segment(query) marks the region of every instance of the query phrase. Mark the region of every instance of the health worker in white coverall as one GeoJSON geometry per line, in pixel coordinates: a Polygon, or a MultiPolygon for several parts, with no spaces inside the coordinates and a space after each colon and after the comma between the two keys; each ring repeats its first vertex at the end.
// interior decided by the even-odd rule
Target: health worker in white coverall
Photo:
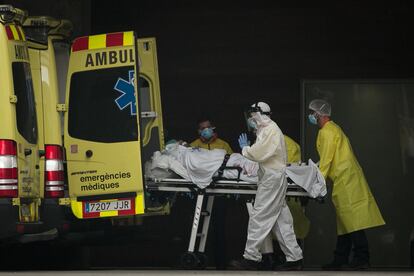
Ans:
{"type": "Polygon", "coordinates": [[[252,107],[248,112],[249,116],[248,123],[250,127],[257,129],[255,142],[251,147],[246,134],[241,134],[239,138],[239,144],[242,150],[242,155],[251,160],[259,163],[258,179],[259,178],[257,191],[252,213],[251,213],[248,226],[248,234],[243,259],[231,262],[231,266],[236,269],[254,270],[259,268],[262,257],[260,249],[264,241],[271,231],[276,236],[282,250],[286,257],[286,263],[276,268],[280,270],[298,270],[302,268],[302,251],[297,242],[293,227],[293,219],[285,199],[287,187],[287,183],[285,175],[285,170],[287,159],[287,155],[283,133],[275,122],[271,120],[270,115],[271,113],[269,105],[263,102],[259,102],[252,105],[252,107]]]}

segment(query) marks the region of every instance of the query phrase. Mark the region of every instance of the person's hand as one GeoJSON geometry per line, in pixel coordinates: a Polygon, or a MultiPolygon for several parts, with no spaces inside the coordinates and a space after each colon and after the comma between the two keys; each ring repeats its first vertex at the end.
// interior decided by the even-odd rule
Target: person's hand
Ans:
{"type": "Polygon", "coordinates": [[[242,133],[239,137],[238,140],[240,148],[243,149],[243,147],[248,146],[250,145],[250,141],[248,140],[247,135],[246,133],[242,133]]]}

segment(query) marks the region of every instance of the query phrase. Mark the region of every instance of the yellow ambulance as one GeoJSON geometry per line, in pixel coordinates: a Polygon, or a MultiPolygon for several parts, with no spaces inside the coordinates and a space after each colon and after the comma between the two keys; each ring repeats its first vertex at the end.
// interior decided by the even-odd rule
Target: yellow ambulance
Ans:
{"type": "MultiPolygon", "coordinates": [[[[66,230],[68,226],[65,219],[66,207],[59,205],[59,199],[64,198],[66,188],[65,184],[63,143],[62,138],[62,120],[59,103],[61,102],[59,90],[59,81],[65,80],[65,78],[59,78],[56,62],[56,56],[59,55],[62,48],[62,44],[70,44],[68,40],[72,33],[73,28],[72,23],[66,20],[59,20],[49,17],[43,16],[27,17],[23,25],[29,49],[30,62],[34,88],[37,113],[38,137],[38,142],[40,153],[40,190],[39,192],[41,200],[40,215],[44,230],[53,229],[66,230]]],[[[64,68],[69,65],[63,63],[58,66],[64,68]]],[[[69,47],[63,47],[63,50],[69,50],[69,47]]]]}
{"type": "Polygon", "coordinates": [[[67,162],[69,190],[69,197],[66,203],[70,204],[73,214],[79,219],[96,218],[113,218],[149,214],[144,188],[144,161],[149,159],[153,151],[162,149],[164,145],[161,104],[156,51],[156,42],[154,38],[138,39],[133,31],[121,32],[81,37],[74,40],[71,49],[66,93],[64,142],[67,162]]]}
{"type": "Polygon", "coordinates": [[[0,108],[1,112],[0,121],[0,216],[1,220],[0,233],[0,238],[8,237],[17,233],[28,233],[37,229],[39,225],[39,217],[40,195],[39,182],[40,176],[37,117],[27,43],[22,26],[26,13],[9,5],[0,5],[0,11],[0,92],[0,108]]]}

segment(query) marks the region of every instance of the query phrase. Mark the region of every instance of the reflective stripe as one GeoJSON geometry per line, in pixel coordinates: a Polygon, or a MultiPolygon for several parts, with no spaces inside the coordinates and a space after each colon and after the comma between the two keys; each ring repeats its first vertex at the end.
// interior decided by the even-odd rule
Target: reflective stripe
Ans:
{"type": "Polygon", "coordinates": [[[97,49],[106,48],[106,34],[102,34],[104,35],[98,35],[90,36],[89,39],[89,49],[97,49]]]}
{"type": "Polygon", "coordinates": [[[13,34],[9,25],[7,25],[6,27],[5,25],[6,32],[9,40],[13,40],[14,39],[13,34]]]}
{"type": "Polygon", "coordinates": [[[63,191],[64,189],[64,187],[62,186],[47,186],[46,188],[45,186],[45,191],[63,191]]]}
{"type": "Polygon", "coordinates": [[[10,28],[13,34],[14,40],[19,40],[19,35],[15,25],[10,25],[10,28]]]}
{"type": "Polygon", "coordinates": [[[134,41],[134,36],[132,31],[128,31],[130,32],[124,32],[123,43],[124,46],[129,46],[133,45],[134,41]]]}
{"type": "Polygon", "coordinates": [[[64,181],[47,181],[46,180],[45,185],[49,186],[60,185],[64,185],[64,181]]]}
{"type": "Polygon", "coordinates": [[[20,26],[18,26],[19,32],[22,40],[25,41],[26,41],[26,38],[22,27],[20,26]]]}
{"type": "Polygon", "coordinates": [[[124,32],[105,34],[89,36],[80,37],[74,40],[72,47],[72,52],[80,51],[84,50],[93,49],[101,49],[110,47],[123,46],[130,46],[134,45],[134,33],[131,31],[127,32],[124,32]]]}
{"type": "Polygon", "coordinates": [[[120,32],[121,33],[115,33],[107,34],[106,41],[106,47],[122,46],[123,45],[123,41],[124,33],[120,32]]]}
{"type": "Polygon", "coordinates": [[[18,188],[18,186],[16,185],[0,185],[0,190],[17,190],[18,188]]]}
{"type": "Polygon", "coordinates": [[[89,40],[87,36],[83,36],[85,37],[80,37],[76,39],[75,40],[72,45],[72,52],[74,52],[88,49],[88,46],[89,40]]]}

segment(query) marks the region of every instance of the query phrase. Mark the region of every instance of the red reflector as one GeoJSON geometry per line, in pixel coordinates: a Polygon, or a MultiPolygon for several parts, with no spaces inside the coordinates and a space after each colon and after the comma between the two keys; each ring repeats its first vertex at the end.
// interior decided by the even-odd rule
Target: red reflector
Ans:
{"type": "Polygon", "coordinates": [[[64,195],[64,191],[45,191],[45,196],[49,198],[54,198],[63,197],[64,195]]]}
{"type": "Polygon", "coordinates": [[[84,50],[88,49],[89,45],[89,37],[87,36],[84,37],[76,38],[72,45],[72,52],[84,50]]]}
{"type": "Polygon", "coordinates": [[[18,195],[18,190],[0,190],[0,197],[8,197],[12,198],[13,197],[17,197],[18,195]]]}
{"type": "Polygon", "coordinates": [[[16,155],[17,153],[16,144],[14,141],[10,140],[0,140],[0,155],[16,155]]]}
{"type": "Polygon", "coordinates": [[[55,159],[62,160],[63,158],[62,150],[60,146],[56,145],[46,145],[45,148],[45,158],[48,159],[55,159]]]}
{"type": "Polygon", "coordinates": [[[10,26],[5,26],[5,31],[6,29],[7,36],[9,40],[14,40],[14,37],[12,32],[10,26]]]}
{"type": "Polygon", "coordinates": [[[118,46],[122,46],[123,44],[123,33],[121,32],[119,33],[115,33],[107,34],[106,39],[106,47],[118,46]]]}
{"type": "Polygon", "coordinates": [[[64,181],[64,176],[63,171],[46,171],[46,180],[49,181],[64,181]]]}
{"type": "Polygon", "coordinates": [[[0,179],[17,179],[17,168],[0,168],[0,179]]]}

